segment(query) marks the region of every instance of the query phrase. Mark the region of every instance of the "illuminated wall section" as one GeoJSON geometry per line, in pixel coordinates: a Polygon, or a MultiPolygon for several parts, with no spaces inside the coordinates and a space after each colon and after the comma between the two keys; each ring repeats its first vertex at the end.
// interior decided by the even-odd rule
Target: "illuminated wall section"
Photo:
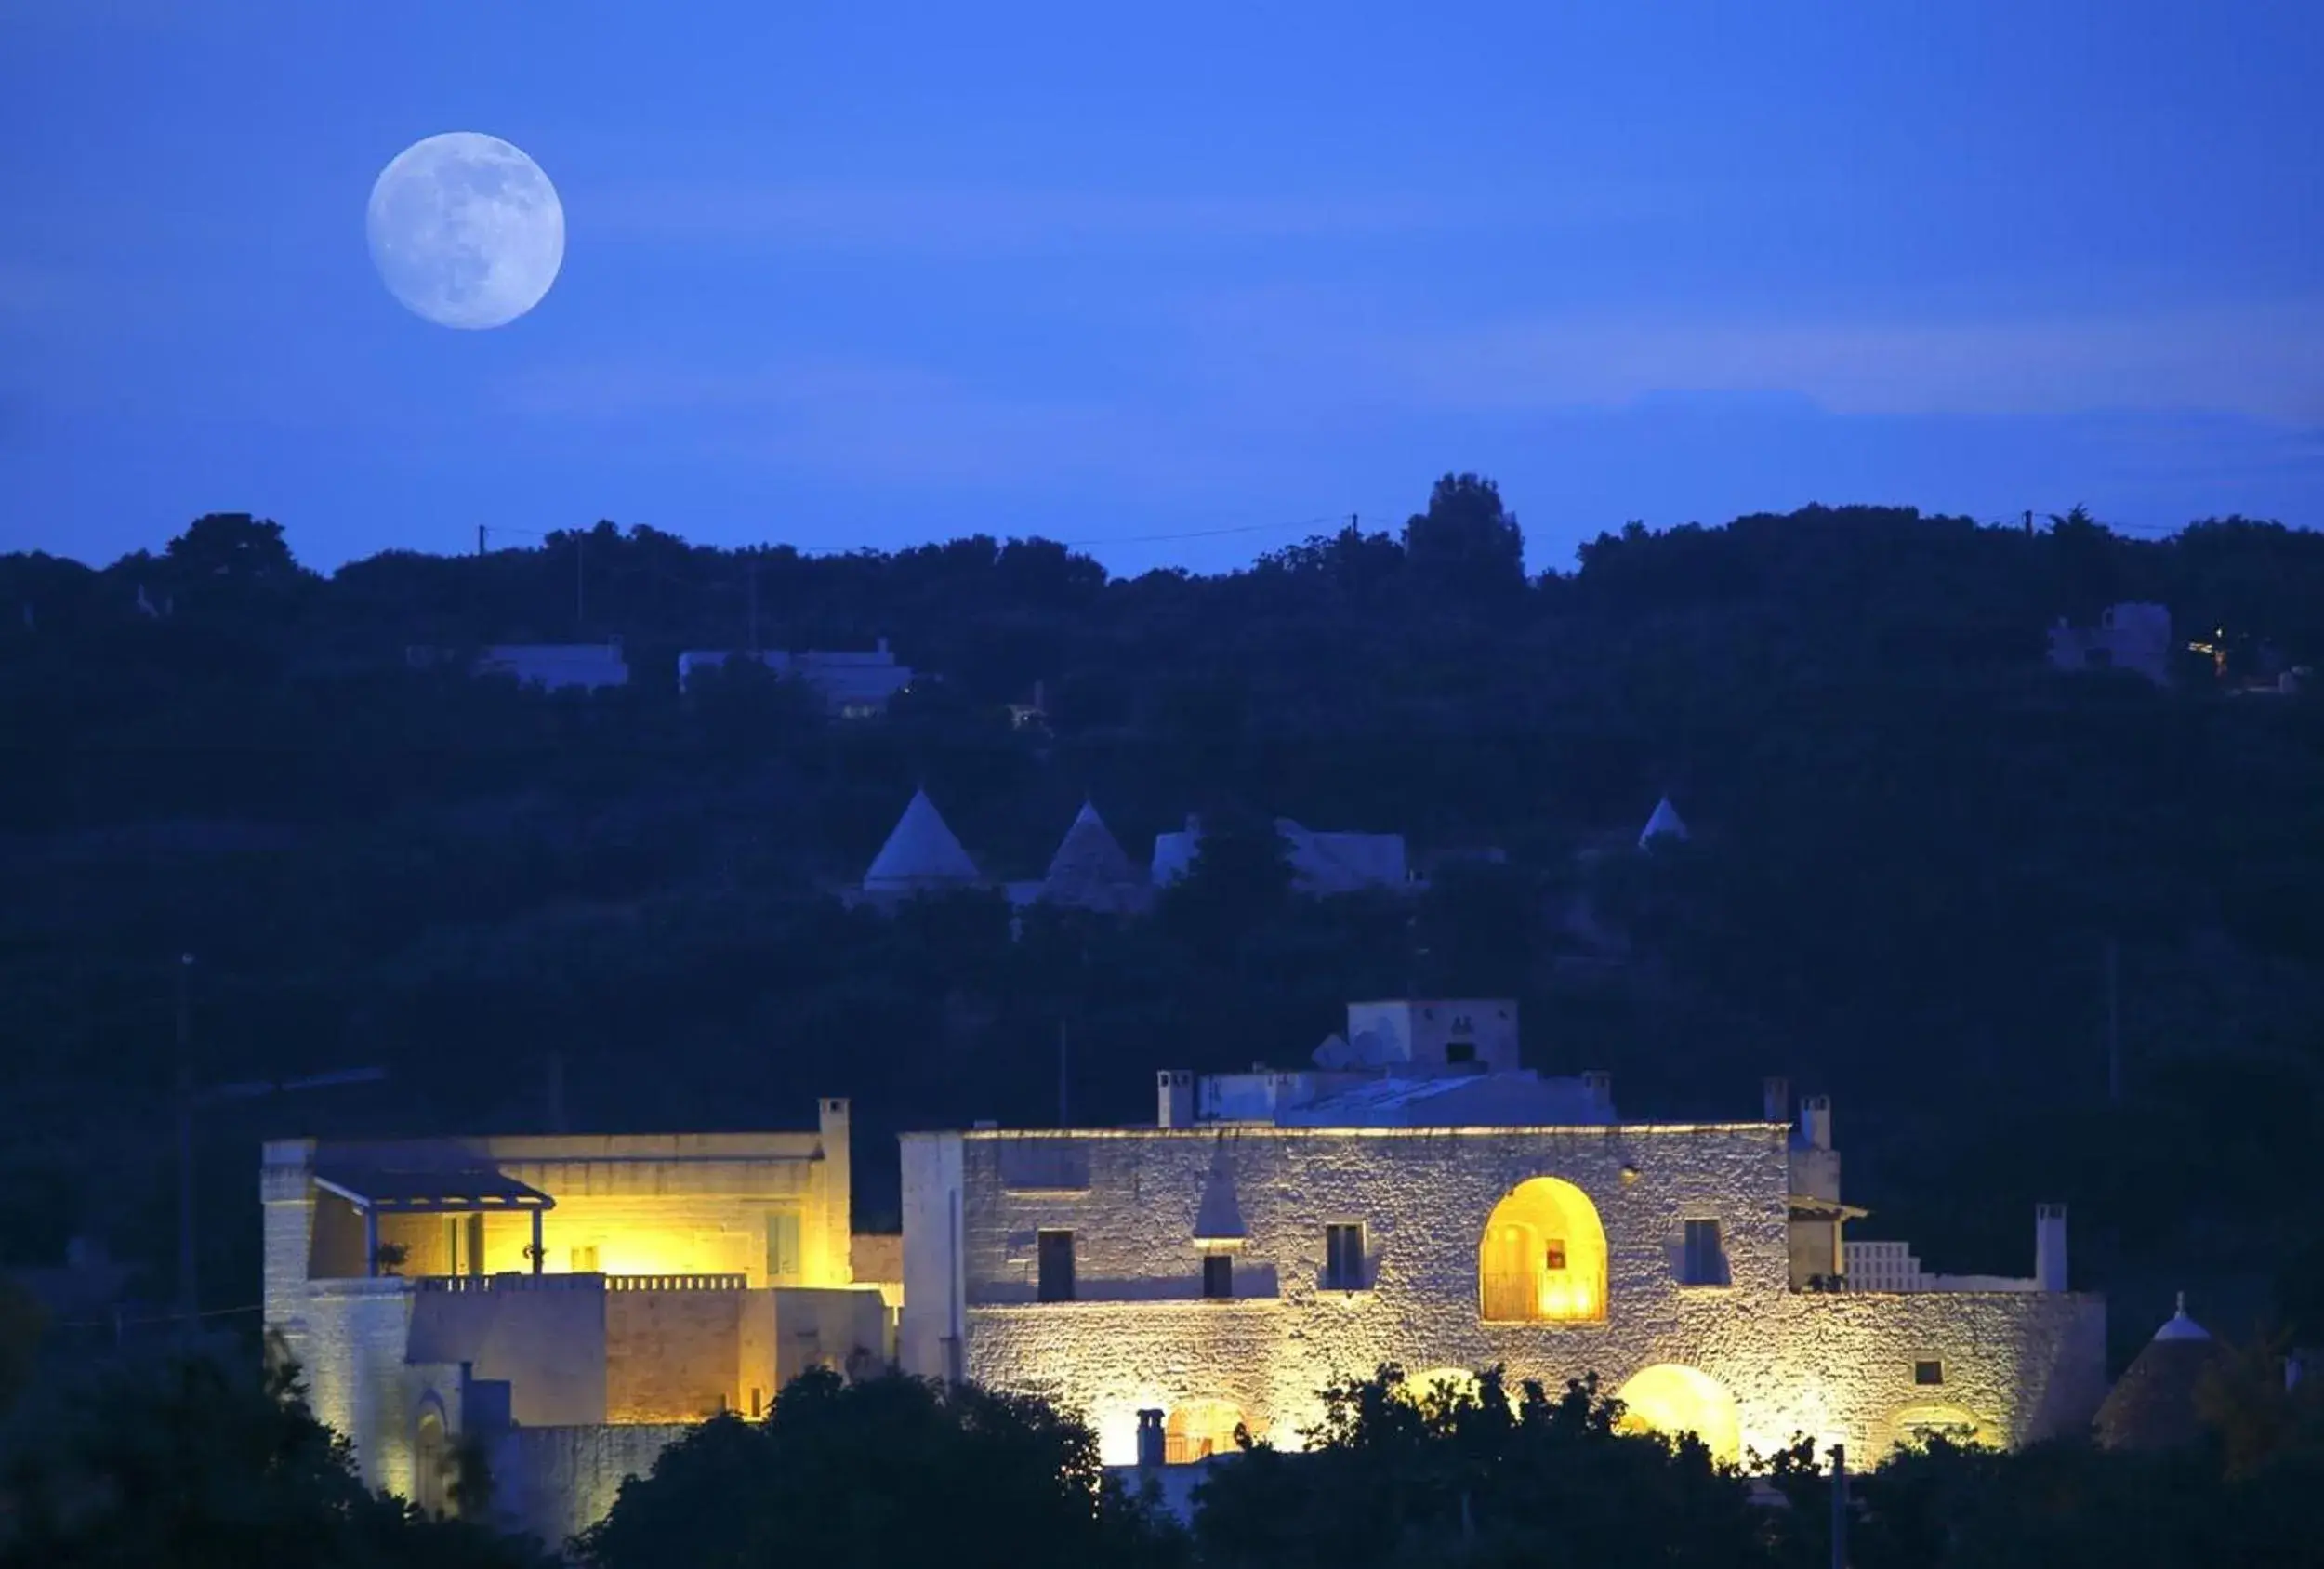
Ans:
{"type": "Polygon", "coordinates": [[[1551,1389],[1594,1371],[1608,1392],[1664,1364],[1697,1373],[1724,1393],[1713,1416],[1684,1405],[1686,1380],[1657,1373],[1637,1393],[1662,1421],[1710,1422],[1717,1449],[1772,1453],[1802,1434],[1870,1457],[1887,1451],[1910,1408],[1937,1402],[1968,1412],[1987,1442],[2016,1443],[2078,1427],[2104,1394],[2104,1302],[2066,1293],[1802,1293],[1790,1290],[1786,1128],[1765,1124],[1525,1128],[1314,1129],[1262,1127],[945,1135],[905,1156],[905,1274],[928,1288],[905,1293],[906,1370],[941,1377],[944,1338],[958,1324],[966,1375],[1002,1387],[1040,1389],[1089,1416],[1108,1464],[1134,1461],[1137,1410],[1222,1400],[1287,1445],[1321,1414],[1316,1391],[1393,1362],[1408,1369],[1505,1367],[1512,1389],[1531,1378],[1551,1389]],[[1481,1273],[1493,1261],[1487,1230],[1516,1197],[1527,1251],[1560,1240],[1575,1302],[1604,1274],[1594,1318],[1504,1322],[1487,1318],[1481,1273]],[[1195,1218],[1215,1160],[1228,1167],[1248,1233],[1235,1258],[1234,1299],[1204,1299],[1195,1218]],[[1076,1193],[1010,1191],[999,1179],[999,1150],[1010,1140],[1045,1137],[1078,1143],[1090,1176],[1076,1193]],[[1037,1301],[1037,1237],[1045,1230],[1072,1233],[1078,1300],[1037,1301]],[[1728,1267],[1717,1285],[1681,1284],[1684,1225],[1717,1219],[1728,1267]],[[1369,1289],[1327,1287],[1326,1229],[1363,1225],[1369,1289]],[[1940,1363],[1941,1386],[1918,1384],[1917,1367],[1940,1363]],[[1545,1191],[1562,1199],[1554,1210],[1530,1203],[1545,1191]]]}
{"type": "Polygon", "coordinates": [[[1715,1379],[1695,1368],[1664,1363],[1642,1370],[1623,1382],[1615,1394],[1626,1409],[1618,1426],[1624,1431],[1671,1435],[1693,1434],[1703,1443],[1715,1461],[1729,1465],[1742,1458],[1740,1420],[1735,1397],[1715,1379]]]}

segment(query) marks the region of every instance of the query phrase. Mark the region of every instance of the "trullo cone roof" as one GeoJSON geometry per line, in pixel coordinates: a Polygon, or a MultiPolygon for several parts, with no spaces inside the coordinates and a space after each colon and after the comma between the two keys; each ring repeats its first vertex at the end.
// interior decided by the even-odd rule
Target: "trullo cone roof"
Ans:
{"type": "Polygon", "coordinates": [[[917,791],[864,877],[865,891],[908,891],[918,889],[973,884],[982,879],[976,866],[923,791],[917,791]]]}
{"type": "Polygon", "coordinates": [[[1667,835],[1684,842],[1690,837],[1687,828],[1666,795],[1658,802],[1640,836],[1638,842],[1642,849],[1648,847],[1654,839],[1667,835]]]}
{"type": "Polygon", "coordinates": [[[1045,880],[1051,888],[1104,887],[1135,883],[1142,880],[1091,804],[1086,801],[1063,837],[1048,868],[1045,880]]]}

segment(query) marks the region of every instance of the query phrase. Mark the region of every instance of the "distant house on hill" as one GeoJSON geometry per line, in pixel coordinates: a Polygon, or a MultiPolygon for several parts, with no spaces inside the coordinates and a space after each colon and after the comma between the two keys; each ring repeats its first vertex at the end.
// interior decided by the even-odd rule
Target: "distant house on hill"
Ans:
{"type": "MultiPolygon", "coordinates": [[[[1287,818],[1277,818],[1273,825],[1287,843],[1295,890],[1316,897],[1350,893],[1367,888],[1405,888],[1409,882],[1406,842],[1403,835],[1315,831],[1287,818]]],[[[1187,875],[1198,851],[1202,833],[1198,818],[1189,816],[1184,830],[1156,835],[1151,877],[1156,887],[1168,886],[1187,875]]]]}
{"type": "Polygon", "coordinates": [[[2049,633],[2049,661],[2055,669],[2072,672],[2114,669],[2131,670],[2159,686],[2169,684],[2173,653],[2170,610],[2165,605],[2128,601],[2106,608],[2095,627],[2071,627],[2062,616],[2049,633]]]}
{"type": "Polygon", "coordinates": [[[850,719],[872,718],[884,713],[891,699],[913,683],[914,668],[898,664],[884,636],[873,651],[691,651],[679,654],[678,669],[680,691],[687,690],[701,670],[722,667],[733,659],[757,662],[780,676],[799,679],[817,691],[834,716],[850,719]]]}
{"type": "MultiPolygon", "coordinates": [[[[520,685],[537,686],[549,691],[572,689],[593,690],[627,686],[630,675],[621,644],[617,640],[603,644],[496,645],[481,650],[471,669],[478,675],[512,677],[520,685]]],[[[426,658],[415,658],[414,664],[429,663],[426,658]]]]}

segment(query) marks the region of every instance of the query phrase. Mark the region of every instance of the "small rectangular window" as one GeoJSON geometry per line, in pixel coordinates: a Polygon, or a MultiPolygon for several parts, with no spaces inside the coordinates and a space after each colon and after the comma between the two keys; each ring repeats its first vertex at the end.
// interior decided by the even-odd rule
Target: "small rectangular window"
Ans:
{"type": "Polygon", "coordinates": [[[1326,1226],[1326,1261],[1323,1285],[1326,1289],[1343,1290],[1360,1290],[1365,1285],[1363,1226],[1359,1223],[1341,1223],[1326,1226]]]}
{"type": "Polygon", "coordinates": [[[803,1276],[800,1214],[795,1209],[777,1209],[767,1212],[765,1272],[771,1285],[795,1282],[803,1276]]]}
{"type": "Polygon", "coordinates": [[[599,1249],[595,1245],[582,1246],[574,1246],[570,1251],[570,1268],[574,1273],[593,1273],[599,1271],[599,1249]]]}
{"type": "Polygon", "coordinates": [[[1231,1299],[1233,1295],[1233,1261],[1231,1254],[1211,1252],[1203,1258],[1202,1295],[1208,1299],[1231,1299]]]}
{"type": "Polygon", "coordinates": [[[1727,1277],[1719,1221],[1711,1219],[1691,1219],[1684,1221],[1684,1254],[1682,1263],[1682,1283],[1694,1286],[1726,1285],[1727,1277]]]}
{"type": "Polygon", "coordinates": [[[1916,1360],[1913,1365],[1913,1379],[1917,1386],[1938,1386],[1944,1383],[1942,1364],[1939,1359],[1916,1360]]]}
{"type": "Polygon", "coordinates": [[[1037,1299],[1045,1302],[1072,1300],[1075,1296],[1075,1266],[1074,1235],[1073,1232],[1042,1230],[1037,1234],[1037,1299]]]}

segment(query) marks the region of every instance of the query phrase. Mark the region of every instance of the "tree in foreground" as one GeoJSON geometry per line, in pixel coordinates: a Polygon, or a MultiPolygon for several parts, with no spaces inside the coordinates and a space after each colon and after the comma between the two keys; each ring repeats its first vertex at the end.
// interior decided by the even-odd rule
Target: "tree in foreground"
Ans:
{"type": "Polygon", "coordinates": [[[90,1569],[134,1565],[148,1569],[544,1569],[548,1562],[531,1547],[472,1523],[426,1517],[410,1505],[363,1485],[349,1444],[307,1409],[291,1369],[250,1370],[200,1354],[107,1365],[34,1390],[11,1415],[0,1460],[0,1569],[90,1569]]]}
{"type": "Polygon", "coordinates": [[[1092,1433],[1080,1420],[1030,1398],[890,1376],[848,1385],[830,1372],[813,1372],[790,1384],[760,1423],[727,1417],[706,1422],[663,1453],[649,1476],[626,1482],[610,1514],[575,1542],[579,1554],[593,1569],[754,1569],[779,1564],[846,1565],[850,1569],[912,1569],[938,1562],[957,1569],[1045,1569],[1096,1564],[1138,1569],[1178,1562],[1176,1536],[1104,1480],[1092,1433]]]}
{"type": "Polygon", "coordinates": [[[1369,1380],[1343,1382],[1324,1391],[1325,1413],[1304,1454],[1282,1454],[1261,1444],[1223,1466],[1197,1490],[1197,1537],[1205,1564],[1272,1569],[1414,1569],[1437,1564],[1653,1563],[1722,1568],[1764,1562],[1763,1521],[1750,1506],[1746,1484],[1691,1436],[1673,1442],[1620,1429],[1620,1403],[1599,1395],[1594,1378],[1578,1381],[1554,1397],[1532,1382],[1512,1399],[1499,1370],[1419,1391],[1391,1365],[1369,1380]]]}

